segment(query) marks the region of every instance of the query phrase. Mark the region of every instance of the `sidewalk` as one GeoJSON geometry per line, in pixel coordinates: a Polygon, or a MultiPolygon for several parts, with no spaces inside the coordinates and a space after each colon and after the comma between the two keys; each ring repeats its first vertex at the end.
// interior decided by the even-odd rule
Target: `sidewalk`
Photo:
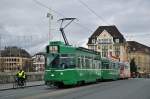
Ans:
{"type": "MultiPolygon", "coordinates": [[[[38,86],[43,85],[44,85],[44,81],[34,81],[32,82],[27,82],[26,85],[27,83],[26,87],[38,86]]],[[[9,89],[13,89],[13,83],[8,83],[10,84],[0,84],[0,91],[9,89]]]]}

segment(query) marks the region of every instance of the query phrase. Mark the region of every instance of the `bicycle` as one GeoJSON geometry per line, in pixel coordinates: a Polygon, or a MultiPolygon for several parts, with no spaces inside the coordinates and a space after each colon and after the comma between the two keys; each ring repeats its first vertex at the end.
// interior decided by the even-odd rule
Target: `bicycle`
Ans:
{"type": "Polygon", "coordinates": [[[26,79],[22,80],[16,77],[14,77],[14,81],[13,86],[14,90],[16,88],[22,88],[26,87],[26,79]]]}

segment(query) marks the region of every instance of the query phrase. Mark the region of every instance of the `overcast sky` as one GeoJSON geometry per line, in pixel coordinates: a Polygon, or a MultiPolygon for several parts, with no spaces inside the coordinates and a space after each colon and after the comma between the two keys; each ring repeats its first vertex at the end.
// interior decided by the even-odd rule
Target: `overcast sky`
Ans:
{"type": "MultiPolygon", "coordinates": [[[[71,44],[75,44],[77,46],[85,46],[88,40],[88,39],[98,26],[103,25],[116,25],[119,30],[124,36],[128,40],[133,40],[146,45],[150,46],[150,11],[149,13],[150,7],[150,0],[41,0],[37,0],[46,6],[52,9],[51,14],[53,15],[53,19],[51,23],[51,29],[50,40],[63,40],[59,31],[60,22],[56,21],[59,19],[65,17],[73,17],[78,18],[65,29],[66,36],[71,44]],[[96,14],[92,13],[90,9],[92,9],[96,14]],[[84,2],[84,4],[81,2],[82,1],[84,2]]],[[[43,50],[48,43],[49,38],[48,37],[49,32],[48,23],[48,19],[46,16],[47,12],[49,12],[48,8],[44,7],[38,3],[34,0],[0,0],[0,42],[1,40],[0,47],[7,46],[14,46],[16,45],[23,48],[27,49],[30,53],[34,53],[43,50]]]]}

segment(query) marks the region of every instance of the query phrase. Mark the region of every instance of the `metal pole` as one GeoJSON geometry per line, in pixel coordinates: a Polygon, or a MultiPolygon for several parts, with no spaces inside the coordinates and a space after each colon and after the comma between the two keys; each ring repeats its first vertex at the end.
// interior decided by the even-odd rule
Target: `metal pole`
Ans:
{"type": "Polygon", "coordinates": [[[51,36],[52,36],[51,31],[51,21],[53,17],[51,13],[50,14],[51,10],[49,7],[49,13],[47,13],[47,18],[49,18],[49,26],[48,24],[49,28],[48,40],[50,41],[52,39],[51,36]]]}
{"type": "Polygon", "coordinates": [[[1,51],[1,34],[0,36],[0,73],[2,70],[2,64],[1,51]]]}
{"type": "MultiPolygon", "coordinates": [[[[51,29],[51,14],[50,14],[49,19],[49,41],[50,41],[51,29]]],[[[50,12],[50,10],[49,8],[49,14],[50,12]]]]}

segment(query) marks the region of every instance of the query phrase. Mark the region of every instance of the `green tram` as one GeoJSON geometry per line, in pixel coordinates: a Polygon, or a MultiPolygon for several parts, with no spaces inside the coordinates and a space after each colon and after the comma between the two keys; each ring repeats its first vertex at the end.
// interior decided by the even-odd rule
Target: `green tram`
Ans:
{"type": "Polygon", "coordinates": [[[120,71],[119,62],[111,60],[107,58],[102,58],[101,60],[102,64],[101,73],[102,76],[101,77],[102,80],[116,80],[120,78],[120,71]]]}
{"type": "Polygon", "coordinates": [[[65,45],[63,42],[59,41],[53,41],[55,42],[50,42],[48,46],[47,45],[46,50],[47,56],[46,54],[45,72],[44,76],[45,84],[48,85],[52,85],[60,87],[64,85],[74,85],[86,83],[99,81],[100,80],[111,79],[115,80],[119,78],[119,70],[118,63],[114,61],[112,61],[108,59],[102,59],[99,52],[93,51],[85,48],[79,47],[73,47],[69,45],[65,45]]]}

